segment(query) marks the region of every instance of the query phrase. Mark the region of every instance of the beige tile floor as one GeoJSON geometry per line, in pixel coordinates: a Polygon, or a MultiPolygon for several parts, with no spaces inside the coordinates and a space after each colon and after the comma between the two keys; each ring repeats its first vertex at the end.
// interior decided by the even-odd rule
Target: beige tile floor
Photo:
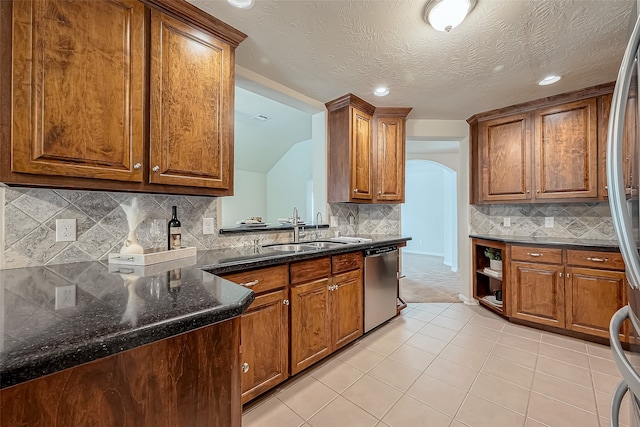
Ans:
{"type": "MultiPolygon", "coordinates": [[[[247,406],[243,415],[243,427],[298,426],[331,427],[387,426],[392,427],[444,426],[459,427],[609,426],[609,401],[620,378],[608,347],[511,324],[482,308],[456,303],[409,304],[402,315],[247,406]]],[[[629,410],[627,401],[623,406],[621,422],[629,427],[629,410]]],[[[630,355],[633,364],[640,366],[640,356],[630,355]]]]}

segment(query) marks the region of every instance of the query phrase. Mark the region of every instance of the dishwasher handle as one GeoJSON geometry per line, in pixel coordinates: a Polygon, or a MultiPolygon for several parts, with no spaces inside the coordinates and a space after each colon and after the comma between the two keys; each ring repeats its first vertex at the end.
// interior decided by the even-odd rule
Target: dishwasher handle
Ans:
{"type": "Polygon", "coordinates": [[[364,256],[367,257],[375,257],[382,256],[391,252],[396,251],[398,250],[397,246],[388,246],[386,247],[368,249],[364,251],[364,256]]]}

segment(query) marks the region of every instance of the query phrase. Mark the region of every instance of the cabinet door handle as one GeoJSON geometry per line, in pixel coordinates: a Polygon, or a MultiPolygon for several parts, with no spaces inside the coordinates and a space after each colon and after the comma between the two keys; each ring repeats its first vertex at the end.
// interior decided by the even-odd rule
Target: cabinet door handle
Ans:
{"type": "Polygon", "coordinates": [[[377,194],[380,195],[381,195],[382,192],[380,191],[379,190],[377,194]]]}
{"type": "Polygon", "coordinates": [[[258,279],[255,280],[250,282],[245,283],[241,283],[240,286],[249,287],[251,287],[259,283],[261,281],[258,279]]]}
{"type": "Polygon", "coordinates": [[[536,192],[536,193],[540,193],[540,192],[539,188],[536,192]]]}
{"type": "Polygon", "coordinates": [[[591,257],[587,257],[588,262],[589,261],[598,262],[605,262],[610,260],[607,258],[591,257]]]}
{"type": "Polygon", "coordinates": [[[353,191],[354,193],[358,193],[359,191],[356,187],[353,191]]]}
{"type": "Polygon", "coordinates": [[[566,276],[566,278],[570,278],[570,273],[567,273],[566,276]]]}
{"type": "Polygon", "coordinates": [[[249,364],[245,362],[245,363],[242,364],[242,371],[243,373],[247,373],[249,370],[249,364]]]}
{"type": "Polygon", "coordinates": [[[608,186],[605,186],[604,189],[607,190],[608,190],[608,186]]]}
{"type": "Polygon", "coordinates": [[[283,304],[288,306],[289,304],[290,306],[290,300],[286,299],[283,301],[283,304]]]}
{"type": "Polygon", "coordinates": [[[526,193],[529,194],[530,192],[530,190],[526,190],[526,193]]]}
{"type": "Polygon", "coordinates": [[[133,167],[133,169],[137,170],[141,169],[142,166],[141,163],[135,163],[133,167]]]}
{"type": "Polygon", "coordinates": [[[564,277],[563,276],[563,273],[561,272],[558,273],[560,278],[564,277]]]}
{"type": "Polygon", "coordinates": [[[534,257],[541,257],[544,255],[541,253],[527,253],[527,255],[534,257]]]}
{"type": "Polygon", "coordinates": [[[157,165],[153,167],[152,170],[152,171],[157,173],[158,171],[159,173],[160,167],[157,165]]]}

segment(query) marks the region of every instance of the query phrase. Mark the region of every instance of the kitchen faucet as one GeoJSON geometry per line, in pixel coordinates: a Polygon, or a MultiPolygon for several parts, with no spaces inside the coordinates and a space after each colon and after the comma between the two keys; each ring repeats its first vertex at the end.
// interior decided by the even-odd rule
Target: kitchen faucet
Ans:
{"type": "Polygon", "coordinates": [[[294,206],[292,223],[293,227],[293,243],[299,243],[299,222],[298,211],[296,207],[295,208],[294,206]]]}
{"type": "Polygon", "coordinates": [[[319,227],[319,225],[322,221],[322,214],[319,210],[316,215],[315,227],[316,229],[314,238],[316,239],[314,240],[319,240],[320,236],[319,227]]]}

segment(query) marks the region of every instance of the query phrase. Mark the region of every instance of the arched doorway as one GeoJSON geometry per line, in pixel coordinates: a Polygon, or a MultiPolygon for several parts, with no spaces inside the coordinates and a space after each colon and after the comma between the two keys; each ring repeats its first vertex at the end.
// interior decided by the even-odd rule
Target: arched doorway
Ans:
{"type": "Polygon", "coordinates": [[[458,272],[457,221],[457,175],[455,170],[434,161],[426,160],[408,160],[406,166],[406,199],[402,211],[402,233],[413,237],[403,252],[402,272],[405,277],[401,280],[400,293],[405,302],[457,302],[460,291],[460,278],[458,272]]]}

